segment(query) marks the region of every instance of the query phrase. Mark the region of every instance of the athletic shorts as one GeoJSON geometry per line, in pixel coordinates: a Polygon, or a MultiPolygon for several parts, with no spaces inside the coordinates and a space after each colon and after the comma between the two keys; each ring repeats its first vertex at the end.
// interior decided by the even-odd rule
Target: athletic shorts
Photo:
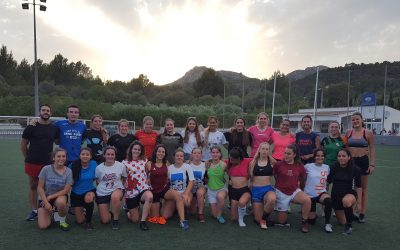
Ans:
{"type": "Polygon", "coordinates": [[[70,202],[71,207],[84,207],[85,201],[85,199],[84,199],[87,193],[92,192],[95,194],[96,190],[97,189],[93,189],[93,190],[88,191],[81,195],[79,195],[73,192],[71,192],[70,197],[71,201],[70,202]]]}
{"type": "Polygon", "coordinates": [[[345,195],[350,194],[354,195],[354,196],[357,200],[357,194],[355,190],[353,190],[351,191],[346,193],[342,195],[336,195],[332,194],[332,206],[334,210],[344,210],[344,208],[342,200],[345,195]]]}
{"type": "Polygon", "coordinates": [[[223,187],[223,188],[216,190],[214,190],[208,189],[207,193],[208,201],[210,204],[214,204],[217,203],[217,197],[218,193],[222,191],[227,192],[229,191],[225,188],[227,187],[223,187]]]}
{"type": "Polygon", "coordinates": [[[316,203],[318,203],[323,204],[320,201],[320,199],[323,194],[327,194],[326,192],[322,192],[322,193],[315,197],[312,197],[311,200],[311,210],[309,211],[314,212],[316,211],[316,203]]]}
{"type": "Polygon", "coordinates": [[[169,188],[167,187],[162,191],[157,193],[153,193],[153,203],[157,203],[161,201],[160,200],[164,198],[165,194],[169,191],[169,188]]]}
{"type": "Polygon", "coordinates": [[[46,164],[39,164],[29,163],[25,163],[24,167],[25,173],[31,177],[36,178],[38,178],[39,174],[41,170],[45,165],[46,164]]]}
{"type": "MultiPolygon", "coordinates": [[[[103,204],[109,204],[111,200],[111,196],[112,194],[104,196],[98,196],[96,193],[96,202],[98,205],[103,204]]],[[[122,190],[122,197],[124,196],[125,190],[122,190]]]]}
{"type": "Polygon", "coordinates": [[[136,197],[130,198],[126,198],[125,201],[126,206],[130,211],[130,209],[134,209],[138,207],[139,207],[141,200],[142,195],[147,191],[150,191],[148,190],[143,190],[143,191],[139,193],[136,197]]]}
{"type": "Polygon", "coordinates": [[[251,188],[251,192],[252,202],[264,202],[264,198],[265,194],[271,191],[275,192],[274,191],[276,190],[271,186],[273,185],[269,185],[265,186],[254,186],[251,188]]]}
{"type": "Polygon", "coordinates": [[[231,189],[229,191],[229,195],[231,200],[239,201],[243,194],[248,193],[250,194],[251,192],[248,186],[244,186],[246,187],[239,188],[235,188],[231,187],[231,189]]]}
{"type": "Polygon", "coordinates": [[[275,189],[276,194],[277,198],[276,209],[278,211],[283,211],[281,212],[288,211],[288,210],[290,203],[291,202],[292,202],[297,193],[301,192],[302,191],[298,188],[290,195],[288,195],[282,192],[277,189],[275,189]]]}
{"type": "MultiPolygon", "coordinates": [[[[44,208],[45,206],[44,202],[42,200],[38,200],[38,208],[44,208]]],[[[54,208],[55,208],[55,202],[57,198],[55,198],[50,200],[49,201],[50,205],[54,208]]],[[[68,204],[68,195],[63,195],[66,196],[67,199],[66,200],[68,204]]]]}
{"type": "Polygon", "coordinates": [[[368,172],[369,164],[369,157],[366,155],[365,155],[361,157],[353,157],[353,162],[354,160],[355,165],[359,167],[361,175],[369,175],[369,170],[368,172]]]}

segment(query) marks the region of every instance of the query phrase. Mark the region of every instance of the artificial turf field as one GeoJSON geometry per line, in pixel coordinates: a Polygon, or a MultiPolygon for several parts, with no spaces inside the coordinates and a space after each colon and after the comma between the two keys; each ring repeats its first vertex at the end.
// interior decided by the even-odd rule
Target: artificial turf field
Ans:
{"type": "MultiPolygon", "coordinates": [[[[388,146],[377,146],[376,152],[377,156],[376,171],[369,181],[369,205],[365,224],[353,223],[353,234],[349,236],[341,235],[343,228],[337,224],[335,217],[331,218],[334,229],[333,234],[328,234],[323,231],[323,220],[321,217],[306,235],[299,231],[300,222],[299,205],[292,205],[292,212],[289,216],[290,228],[270,227],[265,231],[260,230],[252,221],[252,215],[245,217],[247,228],[240,228],[237,224],[229,221],[224,225],[218,224],[216,220],[211,219],[207,209],[205,223],[197,222],[194,217],[189,219],[190,228],[187,232],[178,227],[178,218],[169,219],[167,224],[162,226],[149,223],[150,230],[145,232],[140,230],[137,224],[130,223],[123,213],[120,219],[121,229],[117,231],[111,230],[111,225],[100,225],[96,208],[94,214],[94,224],[95,230],[86,231],[80,226],[75,224],[73,216],[69,215],[67,220],[71,226],[70,232],[62,232],[55,223],[49,230],[42,231],[37,228],[36,222],[28,222],[24,219],[30,209],[27,200],[28,181],[23,169],[23,159],[19,150],[19,140],[0,140],[0,154],[2,173],[0,177],[1,188],[0,195],[1,221],[0,228],[0,249],[174,249],[343,249],[400,249],[400,219],[398,210],[399,206],[400,170],[400,147],[388,146]]],[[[224,217],[228,218],[227,208],[224,217]]],[[[270,219],[276,219],[274,213],[270,219]]]]}

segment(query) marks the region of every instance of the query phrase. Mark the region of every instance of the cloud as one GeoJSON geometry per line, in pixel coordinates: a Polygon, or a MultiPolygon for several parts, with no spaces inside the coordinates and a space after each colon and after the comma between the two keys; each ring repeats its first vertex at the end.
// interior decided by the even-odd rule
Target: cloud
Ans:
{"type": "MultiPolygon", "coordinates": [[[[400,1],[392,0],[375,1],[371,0],[338,1],[286,0],[225,0],[205,1],[183,0],[121,0],[117,1],[95,0],[59,0],[47,2],[48,12],[37,12],[38,44],[38,56],[48,62],[59,52],[72,61],[82,60],[104,79],[114,79],[127,80],[142,73],[158,84],[172,82],[194,66],[202,65],[213,67],[218,70],[230,70],[244,73],[249,76],[262,78],[270,76],[275,69],[287,73],[294,70],[316,65],[338,66],[349,62],[364,63],[388,60],[398,60],[400,44],[400,19],[397,12],[400,8],[400,1]]],[[[32,11],[23,11],[20,7],[1,0],[0,5],[1,12],[0,27],[2,31],[2,43],[11,49],[18,60],[26,58],[32,63],[33,49],[32,11]]]]}

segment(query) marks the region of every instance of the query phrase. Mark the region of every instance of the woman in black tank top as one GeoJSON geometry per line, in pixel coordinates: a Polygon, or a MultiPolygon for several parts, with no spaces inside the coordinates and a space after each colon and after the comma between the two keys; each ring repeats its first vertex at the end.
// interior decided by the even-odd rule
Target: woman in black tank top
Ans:
{"type": "Polygon", "coordinates": [[[254,217],[255,221],[259,223],[262,229],[267,229],[267,220],[270,214],[273,210],[275,205],[276,198],[275,191],[271,184],[271,177],[273,174],[273,170],[270,159],[271,158],[269,150],[270,147],[268,143],[265,142],[260,144],[256,154],[253,160],[250,164],[249,170],[249,174],[251,182],[252,204],[254,217]]]}

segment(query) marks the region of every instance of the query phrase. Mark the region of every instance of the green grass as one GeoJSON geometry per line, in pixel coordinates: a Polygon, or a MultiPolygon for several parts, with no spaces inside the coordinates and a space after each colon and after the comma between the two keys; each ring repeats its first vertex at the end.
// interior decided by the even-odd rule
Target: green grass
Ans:
{"type": "MultiPolygon", "coordinates": [[[[128,223],[125,214],[121,219],[121,231],[112,231],[109,225],[100,225],[98,218],[97,210],[95,210],[94,219],[95,230],[88,232],[73,222],[73,217],[69,215],[68,220],[72,226],[71,232],[62,232],[55,224],[51,229],[43,231],[37,229],[36,222],[27,222],[23,220],[29,211],[27,199],[27,179],[23,169],[23,159],[19,151],[19,140],[0,140],[1,172],[0,180],[1,186],[0,249],[119,249],[123,248],[152,249],[228,249],[310,249],[392,249],[398,246],[398,233],[400,229],[398,217],[398,193],[400,178],[400,159],[398,155],[400,147],[377,146],[377,152],[376,173],[371,177],[369,186],[370,198],[367,216],[367,223],[363,225],[355,223],[353,235],[349,236],[341,235],[343,228],[336,223],[336,219],[332,218],[334,229],[334,234],[327,234],[322,230],[323,222],[320,218],[308,234],[303,234],[299,231],[300,217],[298,213],[299,206],[293,205],[293,212],[289,217],[292,228],[284,228],[272,227],[265,231],[261,231],[252,221],[252,216],[246,216],[245,221],[249,225],[245,228],[239,228],[236,223],[229,222],[224,225],[220,225],[207,214],[206,223],[200,223],[191,218],[189,231],[185,232],[180,229],[176,218],[169,220],[165,226],[150,225],[151,230],[146,232],[141,231],[136,224],[128,223]]],[[[227,209],[224,215],[228,216],[227,209]]]]}

